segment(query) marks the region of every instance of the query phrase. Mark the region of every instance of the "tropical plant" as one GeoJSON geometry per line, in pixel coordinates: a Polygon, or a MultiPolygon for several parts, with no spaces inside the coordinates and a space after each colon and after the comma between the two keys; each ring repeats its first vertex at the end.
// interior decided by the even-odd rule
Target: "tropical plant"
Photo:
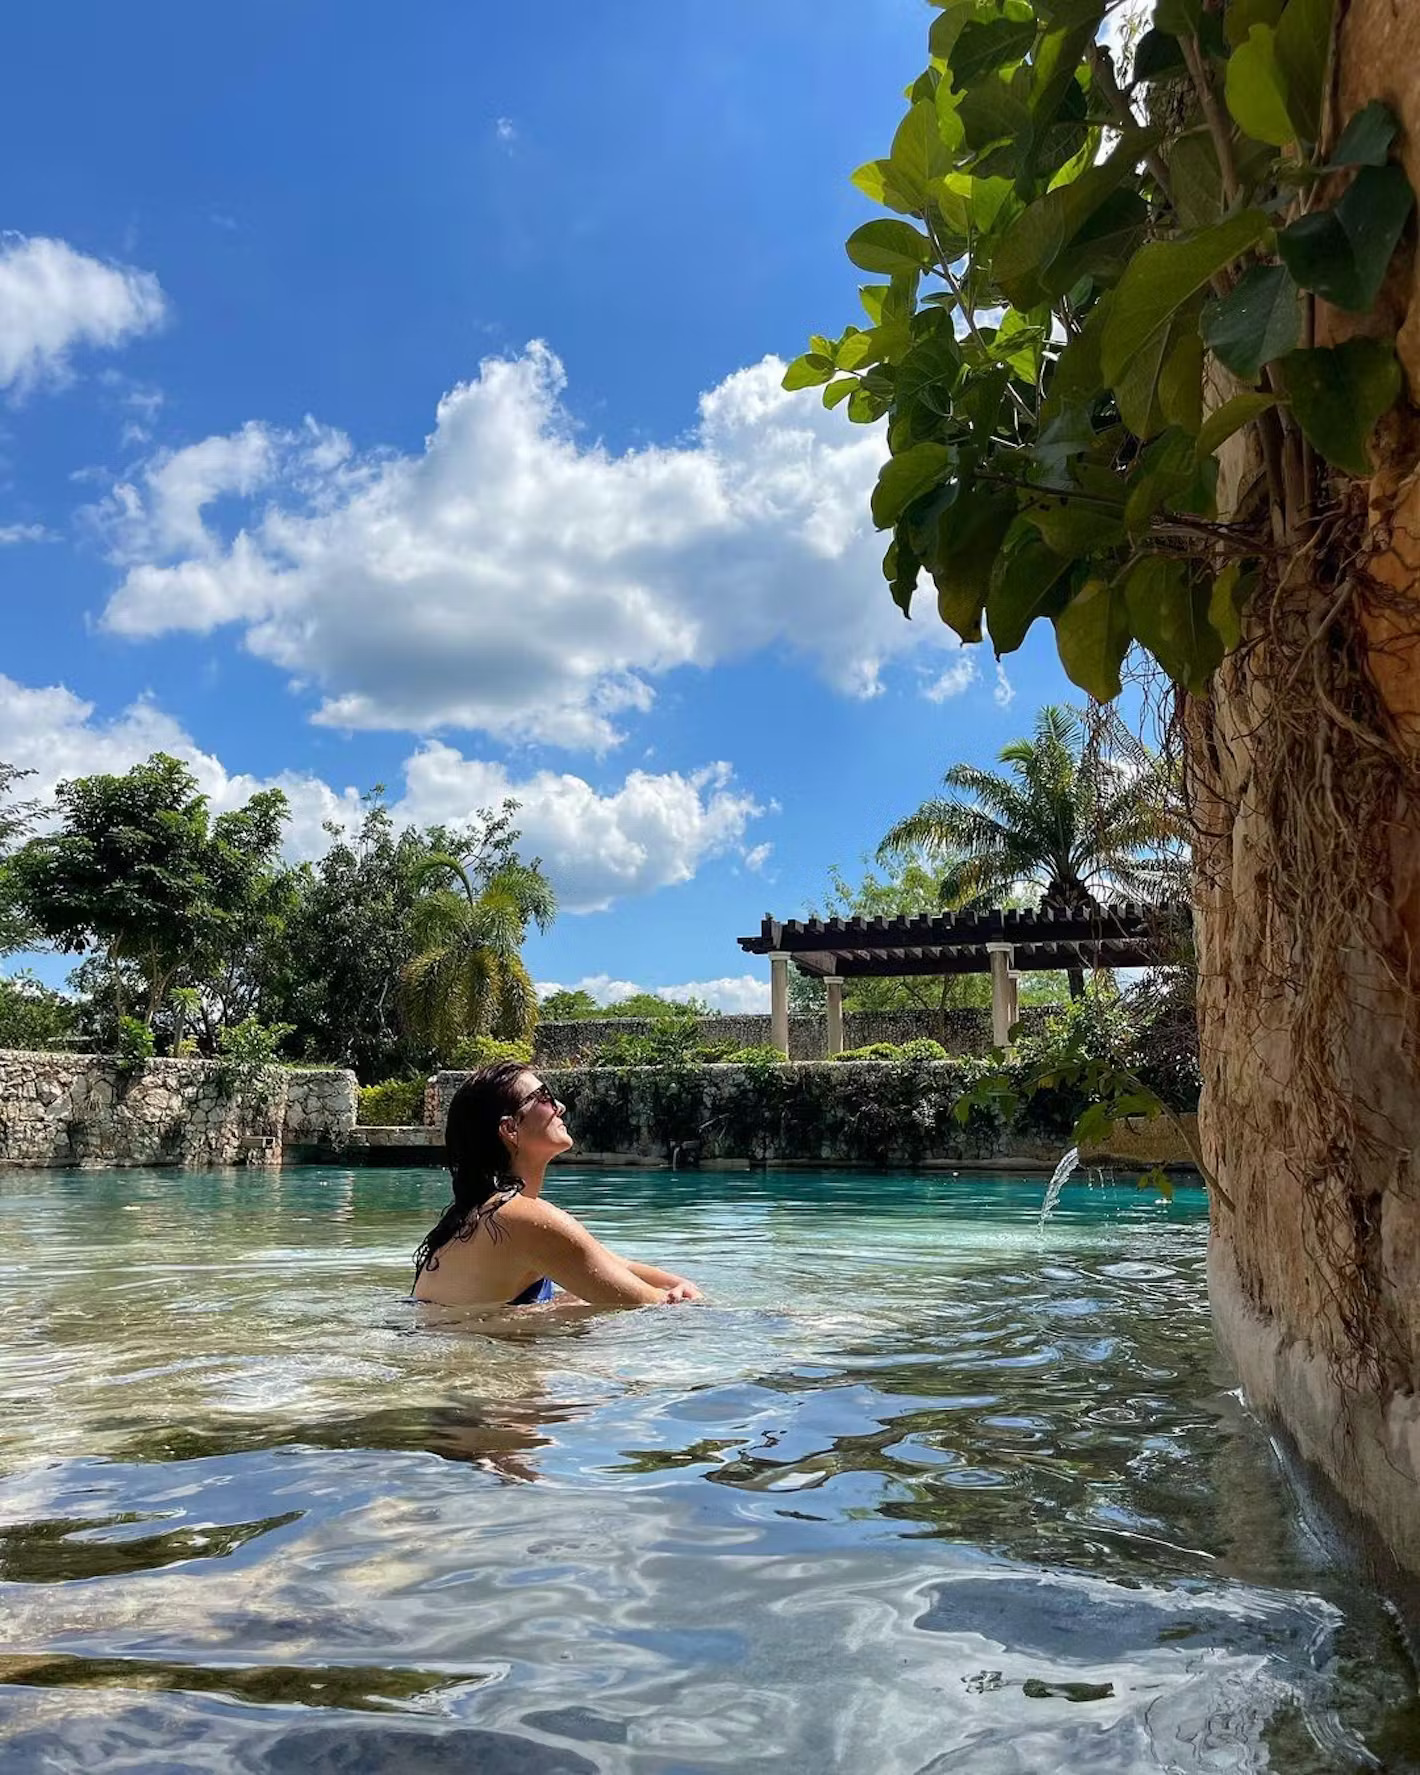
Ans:
{"type": "Polygon", "coordinates": [[[823,385],[823,402],[863,424],[885,419],[889,453],[871,500],[873,522],[893,535],[883,565],[895,602],[910,615],[922,572],[933,580],[939,617],[969,643],[988,631],[998,656],[1018,649],[1035,621],[1050,619],[1070,678],[1101,700],[1119,694],[1123,659],[1136,641],[1181,685],[1203,692],[1228,649],[1238,646],[1249,596],[1276,583],[1332,496],[1327,477],[1368,477],[1372,431],[1403,390],[1389,316],[1316,342],[1316,305],[1368,316],[1407,228],[1415,195],[1392,151],[1399,123],[1383,103],[1365,105],[1340,132],[1327,104],[1335,0],[1158,0],[1124,86],[1101,27],[1119,0],[936,0],[926,62],[887,155],[858,168],[853,182],[894,217],[866,222],[846,242],[850,261],[878,279],[860,290],[868,325],[813,339],[784,375],[786,389],[823,385]],[[1238,433],[1263,496],[1218,513],[1219,451],[1238,433]]]}
{"type": "MultiPolygon", "coordinates": [[[[1045,906],[1071,907],[1114,891],[1145,900],[1182,885],[1183,855],[1167,766],[1152,754],[1120,760],[1112,737],[1116,724],[1108,719],[1090,720],[1070,706],[1048,705],[1039,712],[1032,737],[1013,741],[998,755],[1009,775],[964,762],[950,767],[943,780],[950,794],[929,800],[887,832],[879,852],[885,859],[915,853],[950,855],[973,892],[991,902],[1026,887],[1039,890],[1045,906]]],[[[1071,969],[1071,994],[1077,998],[1083,982],[1082,969],[1071,969]]]]}
{"type": "Polygon", "coordinates": [[[15,784],[33,773],[0,761],[0,955],[29,947],[38,940],[38,933],[25,911],[13,872],[8,866],[8,857],[15,844],[27,835],[40,816],[41,808],[37,801],[22,802],[12,799],[15,784]]]}
{"type": "Polygon", "coordinates": [[[75,1000],[46,986],[30,971],[22,970],[7,977],[0,977],[0,1049],[43,1049],[71,1039],[76,1031],[78,1008],[75,1000]]]}
{"type": "Polygon", "coordinates": [[[530,923],[545,931],[555,917],[556,898],[538,863],[526,864],[507,854],[483,870],[478,885],[463,859],[449,852],[436,852],[420,865],[415,878],[423,890],[413,908],[410,926],[416,952],[401,970],[401,999],[406,1024],[442,1051],[451,1052],[467,1037],[486,1034],[502,1040],[526,1041],[537,1022],[537,993],[520,953],[530,923]]]}

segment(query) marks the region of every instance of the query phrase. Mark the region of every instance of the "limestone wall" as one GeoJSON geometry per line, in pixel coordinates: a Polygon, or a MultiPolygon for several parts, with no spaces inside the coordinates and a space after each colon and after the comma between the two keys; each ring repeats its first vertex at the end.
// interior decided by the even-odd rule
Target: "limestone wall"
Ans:
{"type": "MultiPolygon", "coordinates": [[[[851,1012],[845,1014],[845,1047],[851,1049],[883,1041],[899,1045],[923,1037],[941,1042],[949,1053],[986,1054],[993,1046],[990,1010],[960,1009],[947,1011],[851,1012]]],[[[534,1036],[534,1065],[545,1067],[572,1064],[594,1053],[617,1034],[645,1035],[657,1026],[652,1020],[632,1018],[540,1022],[534,1036]]],[[[704,1042],[744,1048],[771,1044],[771,1020],[767,1013],[707,1017],[700,1022],[704,1042]]],[[[825,1016],[817,1014],[790,1015],[789,1057],[796,1060],[819,1060],[827,1058],[825,1016]]],[[[1027,1032],[1034,1033],[1054,1007],[1031,1006],[1024,1009],[1021,1020],[1027,1032]]]]}
{"type": "MultiPolygon", "coordinates": [[[[943,1062],[904,1066],[867,1062],[824,1062],[761,1069],[727,1065],[698,1066],[687,1073],[657,1068],[543,1068],[542,1077],[565,1103],[568,1124],[582,1152],[664,1159],[685,1142],[694,1142],[704,1164],[725,1160],[915,1166],[934,1162],[1012,1160],[1053,1164],[1070,1142],[1067,1127],[1006,1127],[994,1113],[976,1112],[964,1129],[952,1113],[963,1088],[960,1067],[943,1062]]],[[[1162,1121],[1146,1135],[1121,1128],[1123,1142],[1138,1141],[1150,1148],[1140,1163],[1192,1163],[1186,1140],[1162,1121]]],[[[451,1070],[434,1076],[426,1097],[426,1113],[437,1128],[444,1121],[450,1100],[469,1073],[451,1070]]],[[[1099,1148],[1088,1155],[1090,1162],[1107,1162],[1113,1154],[1099,1148]]],[[[1134,1162],[1126,1150],[1120,1162],[1134,1162]]]]}
{"type": "Polygon", "coordinates": [[[355,1079],[349,1072],[270,1070],[260,1088],[232,1091],[220,1063],[187,1059],[153,1060],[130,1074],[121,1070],[113,1058],[0,1050],[0,1166],[217,1166],[253,1162],[278,1164],[283,1143],[339,1138],[355,1121],[355,1079]]]}

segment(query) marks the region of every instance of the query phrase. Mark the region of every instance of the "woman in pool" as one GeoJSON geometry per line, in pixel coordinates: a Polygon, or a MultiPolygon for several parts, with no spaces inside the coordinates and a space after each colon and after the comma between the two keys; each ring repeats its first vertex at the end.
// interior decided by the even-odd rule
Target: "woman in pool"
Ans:
{"type": "Polygon", "coordinates": [[[446,1158],[452,1174],[453,1201],[415,1254],[414,1299],[447,1306],[498,1304],[519,1306],[552,1300],[555,1284],[574,1300],[601,1306],[634,1306],[699,1300],[700,1292],[683,1278],[651,1266],[627,1261],[608,1250],[573,1216],[541,1198],[549,1160],[574,1145],[562,1119],[563,1104],[521,1063],[504,1061],[475,1072],[453,1096],[446,1123],[446,1158]]]}

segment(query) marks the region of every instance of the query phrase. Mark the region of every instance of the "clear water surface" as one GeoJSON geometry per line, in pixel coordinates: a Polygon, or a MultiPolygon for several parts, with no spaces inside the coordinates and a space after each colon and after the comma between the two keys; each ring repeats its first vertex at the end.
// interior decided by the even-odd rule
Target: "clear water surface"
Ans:
{"type": "Polygon", "coordinates": [[[1072,1185],[1042,1230],[1039,1180],[556,1172],[553,1193],[618,1249],[681,1269],[705,1285],[712,1304],[569,1319],[537,1309],[492,1322],[408,1304],[409,1254],[447,1195],[439,1172],[311,1169],[284,1173],[10,1173],[0,1177],[0,1770],[570,1772],[915,1772],[1404,1770],[1420,1759],[1414,1679],[1389,1614],[1309,1525],[1213,1350],[1205,1302],[1203,1194],[1072,1185]]]}

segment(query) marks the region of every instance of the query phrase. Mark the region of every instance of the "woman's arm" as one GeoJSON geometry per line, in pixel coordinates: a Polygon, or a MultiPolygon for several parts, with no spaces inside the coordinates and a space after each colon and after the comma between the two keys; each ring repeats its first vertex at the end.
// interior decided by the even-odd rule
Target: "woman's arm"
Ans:
{"type": "Polygon", "coordinates": [[[593,1305],[630,1306],[665,1303],[672,1284],[653,1282],[601,1244],[578,1220],[552,1204],[540,1200],[518,1204],[517,1216],[530,1261],[567,1293],[593,1305]]]}
{"type": "Polygon", "coordinates": [[[628,1269],[644,1283],[669,1291],[679,1291],[679,1298],[687,1300],[698,1300],[702,1298],[700,1291],[695,1285],[684,1278],[651,1265],[622,1259],[628,1269]]]}

